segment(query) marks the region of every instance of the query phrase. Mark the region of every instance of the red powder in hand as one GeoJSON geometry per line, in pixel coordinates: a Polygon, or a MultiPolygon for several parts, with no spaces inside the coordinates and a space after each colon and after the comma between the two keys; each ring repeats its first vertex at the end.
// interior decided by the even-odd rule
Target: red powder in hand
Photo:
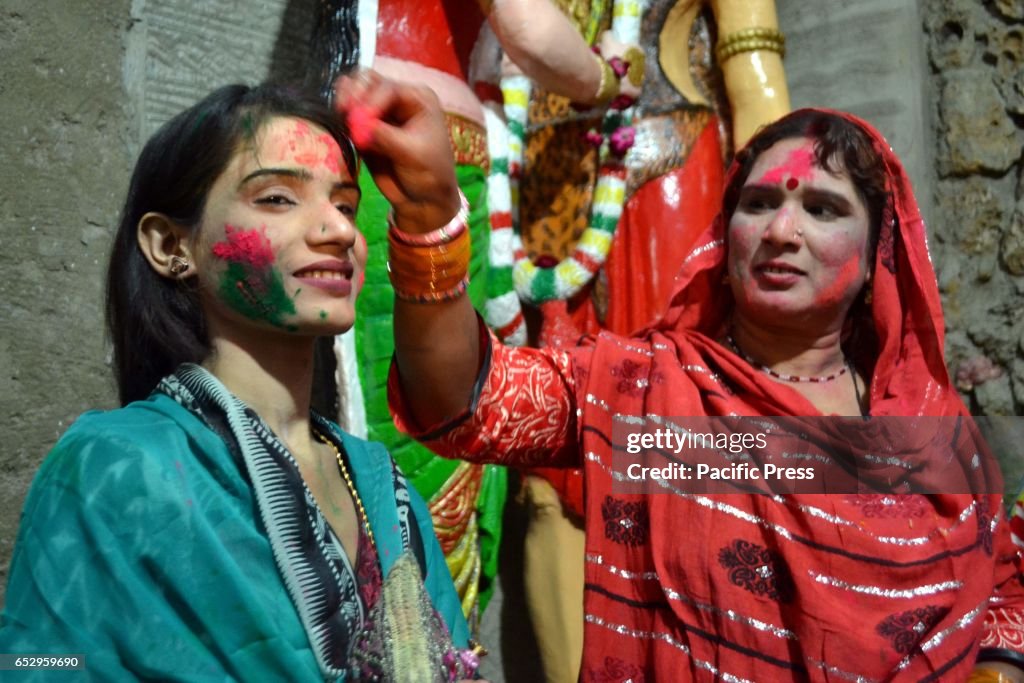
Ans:
{"type": "Polygon", "coordinates": [[[373,138],[375,130],[379,123],[379,111],[366,106],[357,104],[350,108],[347,115],[347,123],[352,140],[358,149],[362,149],[368,146],[373,138]]]}

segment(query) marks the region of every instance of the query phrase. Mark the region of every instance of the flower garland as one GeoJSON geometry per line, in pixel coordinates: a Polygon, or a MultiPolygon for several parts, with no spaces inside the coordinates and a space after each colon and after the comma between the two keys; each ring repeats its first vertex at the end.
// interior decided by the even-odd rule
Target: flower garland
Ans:
{"type": "Polygon", "coordinates": [[[523,347],[527,340],[526,327],[519,297],[513,286],[513,256],[515,252],[507,158],[503,157],[508,149],[508,131],[502,111],[501,92],[496,85],[478,84],[475,90],[483,106],[491,165],[487,180],[487,197],[491,230],[488,256],[489,266],[487,293],[483,314],[486,323],[505,344],[523,347]]]}
{"type": "MultiPolygon", "coordinates": [[[[625,200],[625,168],[621,160],[633,142],[633,103],[617,98],[604,115],[600,133],[592,130],[587,139],[599,147],[599,170],[591,211],[591,220],[571,254],[553,267],[538,266],[526,254],[518,229],[513,230],[512,247],[514,262],[512,275],[516,291],[522,300],[534,304],[557,299],[566,299],[578,293],[596,274],[606,260],[625,200]]],[[[507,157],[492,156],[492,173],[507,176],[509,206],[507,212],[513,227],[519,225],[519,182],[522,169],[525,131],[531,86],[527,77],[517,75],[503,78],[501,85],[505,106],[507,144],[507,157]]],[[[639,40],[643,0],[614,0],[612,32],[617,40],[628,45],[637,45],[639,40]]],[[[618,58],[608,61],[618,77],[624,77],[628,66],[618,58]]],[[[500,209],[494,201],[492,211],[500,209]]]]}

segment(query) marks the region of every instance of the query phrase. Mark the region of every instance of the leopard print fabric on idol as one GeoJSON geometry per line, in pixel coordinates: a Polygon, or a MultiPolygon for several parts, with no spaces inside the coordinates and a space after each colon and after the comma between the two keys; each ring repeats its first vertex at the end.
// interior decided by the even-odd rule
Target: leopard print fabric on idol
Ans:
{"type": "MultiPolygon", "coordinates": [[[[527,255],[542,265],[552,265],[568,256],[588,225],[597,173],[597,152],[584,138],[588,130],[600,128],[602,110],[576,111],[567,98],[535,88],[529,106],[520,194],[521,236],[527,255]]],[[[692,24],[689,38],[690,68],[699,91],[711,102],[711,106],[690,103],[665,76],[658,63],[657,46],[668,14],[679,0],[656,0],[645,9],[640,42],[647,46],[645,84],[637,106],[636,141],[625,160],[627,168],[627,198],[643,184],[683,165],[691,152],[692,145],[717,114],[724,153],[728,145],[726,105],[720,71],[710,58],[715,37],[710,12],[706,7],[692,24]]],[[[573,21],[580,27],[577,3],[570,8],[562,1],[563,11],[572,11],[573,21]]],[[[606,29],[611,23],[605,16],[600,29],[606,29]]]]}

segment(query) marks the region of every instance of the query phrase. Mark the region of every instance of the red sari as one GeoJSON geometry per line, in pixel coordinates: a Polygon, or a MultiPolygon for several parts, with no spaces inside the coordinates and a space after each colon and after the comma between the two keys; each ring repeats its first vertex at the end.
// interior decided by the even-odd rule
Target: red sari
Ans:
{"type": "MultiPolygon", "coordinates": [[[[1022,649],[1024,590],[998,493],[910,495],[741,494],[703,495],[678,491],[660,496],[618,493],[611,473],[613,416],[819,415],[801,394],[757,371],[716,340],[731,311],[731,293],[721,285],[726,260],[724,220],[717,219],[685,261],[669,310],[656,325],[628,339],[604,333],[569,351],[505,348],[492,339],[480,392],[471,411],[433,433],[428,445],[442,454],[460,453],[513,465],[584,465],[586,490],[585,624],[582,681],[737,680],[962,680],[973,667],[980,645],[1022,649]]],[[[902,166],[880,134],[863,121],[848,117],[874,139],[886,165],[891,201],[883,216],[874,272],[872,316],[879,343],[860,363],[870,379],[870,413],[874,416],[967,416],[951,384],[942,357],[944,328],[938,290],[927,250],[924,225],[902,166]]],[[[397,420],[408,423],[393,368],[390,395],[397,420]]],[[[954,455],[969,458],[976,444],[961,438],[954,455]]]]}

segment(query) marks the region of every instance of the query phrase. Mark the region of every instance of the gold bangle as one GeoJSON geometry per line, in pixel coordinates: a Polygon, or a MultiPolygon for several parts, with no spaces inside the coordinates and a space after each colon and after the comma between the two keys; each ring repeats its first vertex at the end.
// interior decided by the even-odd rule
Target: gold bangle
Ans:
{"type": "Polygon", "coordinates": [[[610,101],[619,92],[619,80],[609,63],[602,57],[598,54],[594,52],[594,58],[601,69],[601,76],[599,86],[595,98],[597,105],[603,105],[610,101]]]}
{"type": "Polygon", "coordinates": [[[640,88],[643,82],[645,71],[645,53],[637,46],[630,46],[624,51],[622,59],[629,64],[625,78],[630,84],[636,88],[640,88]]]}
{"type": "Polygon", "coordinates": [[[785,57],[785,37],[779,29],[759,27],[751,27],[734,32],[719,40],[716,50],[716,57],[719,63],[723,62],[733,56],[748,51],[765,50],[776,52],[781,56],[785,57]]]}

